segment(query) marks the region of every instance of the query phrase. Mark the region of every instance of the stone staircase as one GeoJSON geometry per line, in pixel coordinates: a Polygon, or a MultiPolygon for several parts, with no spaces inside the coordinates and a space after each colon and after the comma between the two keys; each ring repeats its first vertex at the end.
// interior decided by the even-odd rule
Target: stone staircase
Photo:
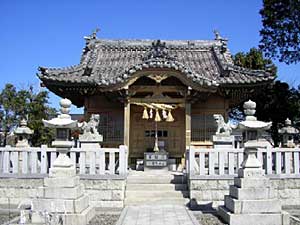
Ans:
{"type": "Polygon", "coordinates": [[[189,203],[188,192],[186,178],[181,173],[165,171],[155,170],[153,171],[131,171],[127,177],[127,181],[125,195],[125,206],[131,205],[152,204],[168,204],[185,205],[189,203]]]}

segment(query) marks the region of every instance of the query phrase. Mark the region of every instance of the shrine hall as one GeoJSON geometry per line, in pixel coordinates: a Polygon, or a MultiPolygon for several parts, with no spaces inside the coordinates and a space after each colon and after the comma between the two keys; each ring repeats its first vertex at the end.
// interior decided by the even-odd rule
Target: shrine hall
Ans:
{"type": "Polygon", "coordinates": [[[95,33],[84,38],[86,42],[79,64],[68,67],[58,68],[40,67],[38,76],[44,86],[57,95],[69,99],[78,107],[84,107],[84,112],[87,117],[92,114],[100,114],[99,133],[103,135],[103,141],[101,145],[105,147],[117,147],[123,144],[127,145],[129,150],[129,163],[135,164],[136,160],[144,157],[144,153],[159,150],[167,151],[170,157],[180,163],[184,156],[186,148],[191,145],[208,147],[212,146],[211,137],[216,130],[213,114],[220,114],[227,118],[228,110],[246,100],[263,87],[273,81],[275,77],[265,71],[247,69],[234,65],[231,54],[227,46],[228,39],[222,38],[217,31],[214,40],[110,40],[97,38],[95,33]]]}

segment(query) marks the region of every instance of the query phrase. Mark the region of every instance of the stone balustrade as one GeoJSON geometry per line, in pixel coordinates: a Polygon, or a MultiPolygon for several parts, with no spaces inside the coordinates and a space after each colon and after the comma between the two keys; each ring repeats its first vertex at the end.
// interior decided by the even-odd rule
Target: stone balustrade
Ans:
{"type": "MultiPolygon", "coordinates": [[[[190,198],[192,207],[201,204],[211,204],[215,206],[224,204],[224,195],[229,195],[229,186],[233,184],[233,178],[237,176],[237,171],[244,157],[244,149],[210,149],[196,148],[192,146],[191,148],[187,150],[186,159],[186,167],[189,179],[188,180],[190,198]]],[[[296,206],[300,204],[300,178],[299,159],[300,148],[266,148],[264,149],[259,149],[257,155],[258,159],[262,162],[266,176],[270,178],[272,186],[274,189],[274,194],[281,202],[283,206],[296,206]]]]}
{"type": "MultiPolygon", "coordinates": [[[[46,146],[22,148],[7,146],[0,148],[0,177],[42,177],[47,176],[49,169],[57,157],[58,154],[55,148],[50,148],[46,146]]],[[[122,145],[118,148],[100,148],[96,149],[72,148],[70,152],[70,157],[76,167],[76,173],[81,176],[86,178],[90,177],[90,178],[107,175],[114,176],[123,176],[127,174],[128,160],[128,150],[127,146],[122,145]]]]}
{"type": "MultiPolygon", "coordinates": [[[[244,149],[212,149],[196,148],[192,145],[187,152],[187,172],[190,178],[208,178],[215,179],[232,178],[237,175],[237,171],[244,158],[244,149]]],[[[299,148],[263,148],[258,150],[257,157],[261,162],[267,176],[276,178],[300,178],[300,171],[299,166],[300,160],[299,156],[300,150],[299,148]]]]}

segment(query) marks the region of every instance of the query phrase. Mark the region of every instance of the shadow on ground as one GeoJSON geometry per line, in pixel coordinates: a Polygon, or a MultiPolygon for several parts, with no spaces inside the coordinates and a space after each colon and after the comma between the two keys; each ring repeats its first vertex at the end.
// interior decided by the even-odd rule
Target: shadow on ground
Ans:
{"type": "Polygon", "coordinates": [[[196,200],[195,199],[191,199],[187,205],[186,205],[189,209],[194,215],[200,224],[201,225],[224,225],[227,223],[224,223],[220,217],[218,215],[217,209],[213,207],[212,203],[204,204],[198,204],[196,200]]]}

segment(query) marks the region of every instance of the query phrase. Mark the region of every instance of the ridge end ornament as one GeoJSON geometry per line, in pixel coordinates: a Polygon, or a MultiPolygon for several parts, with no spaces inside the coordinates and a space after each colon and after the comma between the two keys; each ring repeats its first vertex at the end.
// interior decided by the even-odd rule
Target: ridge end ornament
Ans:
{"type": "Polygon", "coordinates": [[[173,61],[175,60],[175,56],[170,56],[166,46],[166,43],[158,39],[151,44],[151,48],[148,52],[143,58],[142,56],[143,61],[149,61],[159,59],[161,59],[173,61]]]}

